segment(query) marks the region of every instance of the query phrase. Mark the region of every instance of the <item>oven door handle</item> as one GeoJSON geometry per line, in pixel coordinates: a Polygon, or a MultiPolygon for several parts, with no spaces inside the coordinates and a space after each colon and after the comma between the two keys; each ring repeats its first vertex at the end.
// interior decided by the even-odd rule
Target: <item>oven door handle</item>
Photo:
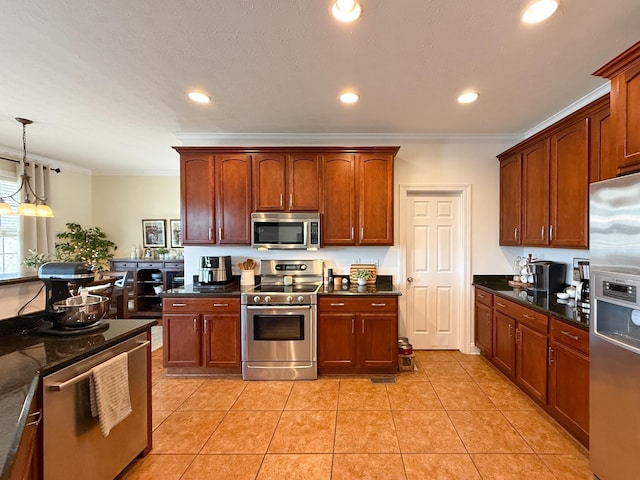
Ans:
{"type": "Polygon", "coordinates": [[[247,310],[304,310],[312,309],[312,305],[259,305],[261,306],[246,305],[247,310]]]}

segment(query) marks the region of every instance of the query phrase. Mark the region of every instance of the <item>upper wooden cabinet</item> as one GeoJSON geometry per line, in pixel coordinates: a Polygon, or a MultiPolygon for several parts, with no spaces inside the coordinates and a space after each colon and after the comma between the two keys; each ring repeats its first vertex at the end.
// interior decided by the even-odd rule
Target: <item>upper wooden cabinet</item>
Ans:
{"type": "Polygon", "coordinates": [[[617,174],[625,174],[640,171],[640,42],[638,42],[595,72],[594,75],[611,79],[611,115],[613,122],[616,150],[617,174]]]}
{"type": "Polygon", "coordinates": [[[611,174],[611,150],[608,96],[604,96],[562,120],[499,155],[500,164],[500,245],[547,246],[565,248],[588,248],[588,183],[600,180],[611,174]],[[522,233],[518,235],[520,224],[522,233]]]}
{"type": "Polygon", "coordinates": [[[177,149],[181,154],[181,218],[184,245],[245,244],[250,244],[251,182],[251,156],[247,154],[225,154],[213,155],[203,151],[195,151],[183,152],[177,149]]]}
{"type": "Polygon", "coordinates": [[[323,194],[322,212],[323,216],[322,233],[324,245],[393,245],[393,174],[394,158],[399,147],[389,147],[327,154],[323,158],[323,169],[325,188],[323,194]]]}

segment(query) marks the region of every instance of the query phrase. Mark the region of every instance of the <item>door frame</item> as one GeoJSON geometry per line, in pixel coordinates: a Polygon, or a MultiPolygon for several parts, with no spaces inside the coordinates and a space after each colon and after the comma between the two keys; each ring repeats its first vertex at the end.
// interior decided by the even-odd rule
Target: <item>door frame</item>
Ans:
{"type": "Polygon", "coordinates": [[[407,199],[410,194],[421,194],[430,195],[445,194],[457,196],[460,200],[460,232],[463,256],[459,281],[461,299],[460,314],[456,342],[461,353],[479,353],[473,342],[473,321],[471,295],[471,192],[472,188],[471,184],[399,184],[396,216],[399,220],[397,233],[399,252],[398,286],[402,294],[399,300],[399,323],[400,333],[406,332],[407,322],[406,314],[407,284],[406,278],[407,246],[406,230],[407,224],[407,199]]]}

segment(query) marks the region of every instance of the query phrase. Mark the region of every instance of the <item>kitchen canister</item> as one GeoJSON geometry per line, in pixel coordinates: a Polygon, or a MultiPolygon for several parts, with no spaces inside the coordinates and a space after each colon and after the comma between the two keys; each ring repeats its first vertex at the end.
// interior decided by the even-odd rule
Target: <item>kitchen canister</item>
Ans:
{"type": "Polygon", "coordinates": [[[241,270],[240,285],[243,286],[251,286],[255,284],[255,279],[254,270],[241,270]]]}

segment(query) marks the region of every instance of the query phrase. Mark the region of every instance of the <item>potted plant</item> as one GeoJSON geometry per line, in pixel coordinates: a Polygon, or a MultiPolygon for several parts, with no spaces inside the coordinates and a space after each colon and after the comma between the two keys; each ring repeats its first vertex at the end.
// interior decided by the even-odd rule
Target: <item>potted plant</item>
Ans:
{"type": "Polygon", "coordinates": [[[108,268],[108,262],[114,255],[112,251],[116,251],[117,247],[115,243],[107,238],[106,234],[98,227],[90,227],[84,228],[80,225],[76,223],[66,223],[67,230],[56,235],[61,241],[55,244],[57,258],[61,261],[70,262],[84,262],[93,266],[94,271],[99,272],[104,269],[108,268]]]}
{"type": "Polygon", "coordinates": [[[355,276],[357,280],[358,285],[366,285],[369,278],[369,271],[364,269],[360,269],[355,272],[355,276]]]}
{"type": "Polygon", "coordinates": [[[37,269],[45,263],[53,261],[55,259],[53,255],[49,253],[40,253],[33,249],[28,249],[28,254],[25,258],[22,263],[27,267],[37,269]]]}
{"type": "Polygon", "coordinates": [[[161,247],[156,250],[158,254],[160,259],[165,259],[167,254],[169,253],[169,250],[167,248],[161,247]]]}

